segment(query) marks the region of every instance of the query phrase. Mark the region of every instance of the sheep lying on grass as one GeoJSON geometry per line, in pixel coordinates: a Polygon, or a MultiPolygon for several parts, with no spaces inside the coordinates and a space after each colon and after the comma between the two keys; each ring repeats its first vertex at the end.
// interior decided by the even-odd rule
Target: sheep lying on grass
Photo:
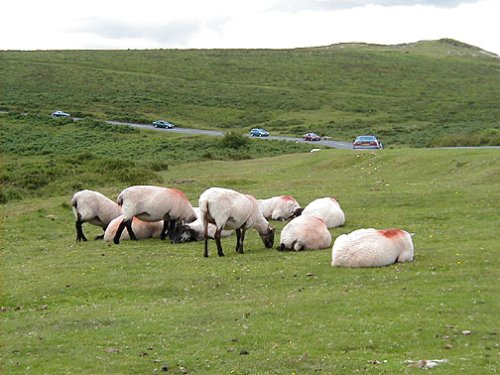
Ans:
{"type": "MultiPolygon", "coordinates": [[[[132,223],[132,228],[137,240],[152,238],[160,238],[164,227],[164,222],[162,221],[149,222],[143,221],[133,216],[132,223]]],[[[111,221],[105,231],[104,236],[104,240],[107,242],[111,242],[114,238],[120,224],[123,220],[123,215],[121,215],[111,221]]],[[[120,237],[120,241],[123,240],[130,240],[130,235],[129,237],[128,231],[123,231],[120,237]]]]}
{"type": "Polygon", "coordinates": [[[300,215],[302,211],[302,209],[297,201],[292,196],[288,195],[283,195],[270,198],[258,200],[260,209],[264,217],[268,220],[279,220],[283,221],[288,220],[300,215]]]}
{"type": "MultiPolygon", "coordinates": [[[[182,243],[194,241],[200,241],[204,240],[204,229],[202,221],[200,217],[200,210],[198,207],[194,207],[197,216],[197,220],[190,223],[177,225],[174,231],[172,242],[175,243],[182,243]]],[[[208,238],[214,239],[216,228],[214,224],[208,223],[208,238]]],[[[231,235],[233,231],[231,230],[221,230],[221,237],[226,237],[231,235]]]]}
{"type": "Polygon", "coordinates": [[[188,223],[196,220],[196,215],[189,201],[184,193],[177,189],[168,188],[153,186],[132,186],[124,190],[119,194],[118,203],[122,208],[123,212],[123,219],[116,232],[113,242],[118,245],[123,230],[127,228],[130,237],[133,241],[137,239],[132,228],[132,218],[136,217],[144,221],[151,222],[164,220],[164,226],[160,238],[165,239],[167,231],[171,239],[177,222],[182,221],[188,223]]]}
{"type": "Polygon", "coordinates": [[[253,227],[257,230],[265,246],[270,249],[273,245],[275,228],[271,227],[260,211],[257,200],[252,196],[247,194],[243,194],[230,189],[214,187],[206,190],[200,195],[199,202],[199,206],[201,213],[201,218],[204,230],[204,256],[208,258],[208,224],[212,223],[217,227],[214,236],[217,246],[218,256],[224,256],[220,240],[222,229],[235,230],[237,239],[235,252],[244,253],[243,244],[246,230],[253,227]]]}
{"type": "MultiPolygon", "coordinates": [[[[81,190],[74,194],[71,201],[72,208],[76,219],[75,225],[77,234],[76,241],[88,241],[83,232],[82,224],[86,222],[101,227],[105,230],[111,221],[122,213],[121,208],[114,202],[102,194],[98,192],[90,190],[81,190]]],[[[95,239],[102,239],[104,236],[99,236],[95,239]]]]}
{"type": "Polygon", "coordinates": [[[344,225],[345,221],[345,215],[336,199],[331,197],[323,197],[315,200],[309,203],[302,211],[302,215],[307,216],[315,216],[322,219],[325,223],[328,228],[333,228],[338,227],[344,225]]]}
{"type": "Polygon", "coordinates": [[[332,238],[330,233],[323,220],[314,216],[299,216],[290,221],[281,231],[280,247],[278,248],[282,251],[288,249],[298,251],[308,249],[322,249],[330,247],[332,238]]]}
{"type": "Polygon", "coordinates": [[[378,230],[371,228],[367,229],[361,229],[339,236],[335,241],[332,250],[332,260],[331,265],[341,267],[382,267],[397,262],[405,262],[413,260],[414,248],[411,235],[406,231],[399,229],[394,229],[378,230]]]}

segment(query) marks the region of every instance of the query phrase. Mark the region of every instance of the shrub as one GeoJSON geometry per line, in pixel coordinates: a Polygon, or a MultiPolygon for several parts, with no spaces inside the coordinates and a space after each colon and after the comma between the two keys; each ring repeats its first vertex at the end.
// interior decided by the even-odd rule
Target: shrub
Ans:
{"type": "Polygon", "coordinates": [[[222,139],[221,143],[224,148],[237,149],[248,147],[249,143],[249,139],[245,136],[235,132],[231,131],[226,133],[222,139]]]}

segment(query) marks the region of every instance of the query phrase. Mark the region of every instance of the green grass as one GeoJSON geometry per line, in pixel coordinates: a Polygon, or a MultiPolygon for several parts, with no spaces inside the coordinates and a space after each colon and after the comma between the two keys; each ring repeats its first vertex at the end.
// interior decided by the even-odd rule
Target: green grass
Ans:
{"type": "Polygon", "coordinates": [[[182,126],[231,130],[245,132],[256,126],[268,128],[273,134],[300,135],[312,131],[340,140],[349,141],[361,133],[375,133],[389,146],[406,145],[417,147],[458,143],[462,145],[489,144],[500,145],[499,124],[500,79],[498,58],[482,53],[479,49],[453,40],[444,39],[401,46],[381,46],[350,44],[288,50],[178,50],[76,51],[0,51],[0,109],[47,115],[57,108],[69,111],[73,116],[144,122],[165,118],[182,126]]]}
{"type": "Polygon", "coordinates": [[[86,119],[76,122],[66,119],[52,119],[45,116],[28,116],[12,114],[0,114],[0,148],[3,158],[0,174],[0,203],[27,197],[61,194],[70,194],[83,188],[99,189],[102,185],[122,187],[137,184],[160,184],[163,180],[160,171],[179,168],[179,164],[191,161],[252,159],[258,157],[287,154],[310,150],[313,146],[282,141],[252,140],[230,131],[223,137],[193,136],[147,130],[140,130],[127,126],[111,125],[91,119],[86,119]]]}
{"type": "MultiPolygon", "coordinates": [[[[159,240],[126,241],[117,246],[97,241],[76,244],[72,213],[68,203],[72,194],[47,192],[41,197],[28,198],[0,205],[2,262],[0,372],[8,374],[45,373],[131,374],[160,372],[165,363],[175,375],[184,367],[191,374],[284,374],[421,373],[419,369],[408,368],[404,360],[446,358],[451,360],[431,372],[481,374],[498,372],[499,302],[498,217],[500,206],[500,153],[496,150],[421,150],[399,149],[373,153],[334,150],[278,156],[252,160],[191,162],[156,172],[166,186],[182,188],[194,205],[200,193],[209,186],[227,186],[263,197],[285,193],[293,194],[303,206],[316,197],[336,195],[347,216],[346,227],[331,230],[334,237],[361,227],[387,228],[397,226],[415,233],[415,262],[376,269],[335,269],[330,266],[330,249],[295,253],[265,249],[256,232],[251,229],[246,238],[246,253],[242,255],[233,252],[234,237],[223,240],[226,257],[217,258],[214,242],[210,242],[210,258],[202,258],[202,243],[173,245],[159,240]],[[377,359],[381,364],[368,363],[377,359]]],[[[107,182],[98,189],[112,196],[119,186],[107,182]]],[[[100,234],[100,228],[85,226],[88,235],[100,234]]],[[[284,224],[276,223],[278,234],[284,224]]]]}

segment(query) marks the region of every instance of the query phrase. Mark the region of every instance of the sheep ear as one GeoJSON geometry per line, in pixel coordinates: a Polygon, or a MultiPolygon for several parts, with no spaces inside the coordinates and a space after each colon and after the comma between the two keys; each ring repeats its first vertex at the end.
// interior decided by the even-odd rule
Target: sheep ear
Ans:
{"type": "Polygon", "coordinates": [[[412,237],[417,233],[411,232],[413,233],[409,233],[411,237],[412,237]]]}

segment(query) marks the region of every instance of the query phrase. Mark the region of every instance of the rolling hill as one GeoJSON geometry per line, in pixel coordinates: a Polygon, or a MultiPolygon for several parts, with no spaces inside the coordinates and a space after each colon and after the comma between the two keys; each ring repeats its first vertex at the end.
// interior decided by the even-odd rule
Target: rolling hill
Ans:
{"type": "Polygon", "coordinates": [[[404,45],[386,46],[359,44],[341,44],[322,47],[284,50],[198,50],[42,51],[0,51],[1,110],[47,114],[56,109],[63,109],[75,116],[146,122],[159,118],[165,118],[182,126],[243,131],[255,126],[265,127],[274,134],[299,135],[311,130],[338,140],[348,141],[361,133],[375,133],[388,145],[408,145],[417,147],[452,144],[500,144],[500,60],[497,56],[461,42],[445,39],[404,45]]]}

